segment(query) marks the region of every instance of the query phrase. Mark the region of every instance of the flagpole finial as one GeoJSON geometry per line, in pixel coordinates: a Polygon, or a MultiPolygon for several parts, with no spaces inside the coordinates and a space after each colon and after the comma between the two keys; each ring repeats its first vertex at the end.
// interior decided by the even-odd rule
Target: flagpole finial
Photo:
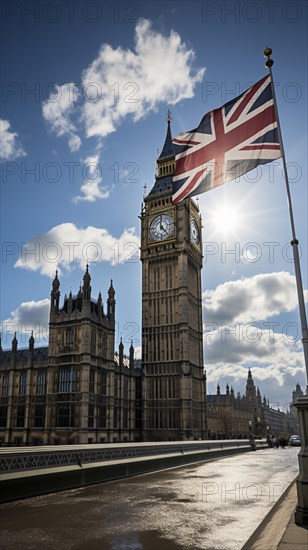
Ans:
{"type": "Polygon", "coordinates": [[[264,57],[267,57],[267,62],[266,60],[265,66],[269,69],[273,66],[274,62],[270,57],[272,53],[272,49],[268,47],[266,47],[266,49],[264,51],[264,57]]]}
{"type": "Polygon", "coordinates": [[[172,120],[171,113],[169,109],[168,108],[167,114],[167,118],[166,120],[168,124],[170,124],[172,120]]]}

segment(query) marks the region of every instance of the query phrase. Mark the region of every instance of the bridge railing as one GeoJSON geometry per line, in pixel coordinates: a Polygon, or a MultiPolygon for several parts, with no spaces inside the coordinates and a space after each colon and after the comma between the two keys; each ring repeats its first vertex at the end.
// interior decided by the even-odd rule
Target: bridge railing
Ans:
{"type": "MultiPolygon", "coordinates": [[[[0,472],[5,473],[27,470],[52,468],[71,465],[75,465],[82,466],[90,463],[115,461],[120,460],[163,455],[186,454],[193,454],[199,451],[211,451],[239,447],[250,447],[250,441],[241,439],[239,440],[216,440],[185,442],[137,443],[116,444],[55,446],[41,447],[20,447],[1,449],[0,460],[0,472]]],[[[265,444],[258,441],[257,446],[265,444]]]]}

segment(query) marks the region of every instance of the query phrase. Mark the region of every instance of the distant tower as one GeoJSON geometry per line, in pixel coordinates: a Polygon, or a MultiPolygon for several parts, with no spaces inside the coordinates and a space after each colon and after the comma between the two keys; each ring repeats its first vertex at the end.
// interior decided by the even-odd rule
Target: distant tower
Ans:
{"type": "Polygon", "coordinates": [[[172,141],[170,112],[168,112],[165,143],[157,161],[156,178],[154,186],[145,198],[141,216],[142,305],[142,356],[144,409],[143,414],[143,440],[191,439],[203,437],[205,428],[205,377],[203,365],[202,304],[201,280],[202,254],[201,219],[196,203],[189,199],[176,206],[172,205],[172,178],[175,168],[175,158],[172,141]]]}
{"type": "Polygon", "coordinates": [[[250,368],[249,367],[246,388],[246,398],[248,401],[251,411],[256,413],[257,411],[257,397],[256,388],[253,380],[252,375],[250,368]]]}
{"type": "Polygon", "coordinates": [[[295,389],[292,393],[292,402],[295,403],[295,402],[299,397],[303,397],[304,395],[304,394],[298,382],[295,389]]]}

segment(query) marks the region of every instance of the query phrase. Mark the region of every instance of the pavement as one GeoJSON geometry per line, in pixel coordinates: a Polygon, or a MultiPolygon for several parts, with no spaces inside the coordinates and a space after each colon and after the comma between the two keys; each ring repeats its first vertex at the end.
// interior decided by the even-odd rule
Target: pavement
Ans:
{"type": "Polygon", "coordinates": [[[295,524],[294,519],[294,514],[297,502],[297,494],[295,480],[289,487],[262,522],[250,538],[243,547],[242,550],[308,550],[308,526],[302,527],[295,524]]]}

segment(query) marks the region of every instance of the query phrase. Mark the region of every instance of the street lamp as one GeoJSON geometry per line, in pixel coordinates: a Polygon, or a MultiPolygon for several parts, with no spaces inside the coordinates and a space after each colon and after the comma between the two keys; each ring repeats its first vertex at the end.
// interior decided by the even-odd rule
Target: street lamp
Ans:
{"type": "Polygon", "coordinates": [[[261,437],[261,421],[260,417],[257,417],[258,432],[258,436],[261,437]]]}
{"type": "Polygon", "coordinates": [[[251,437],[252,429],[252,422],[250,419],[248,423],[249,425],[249,434],[251,437]]]}

